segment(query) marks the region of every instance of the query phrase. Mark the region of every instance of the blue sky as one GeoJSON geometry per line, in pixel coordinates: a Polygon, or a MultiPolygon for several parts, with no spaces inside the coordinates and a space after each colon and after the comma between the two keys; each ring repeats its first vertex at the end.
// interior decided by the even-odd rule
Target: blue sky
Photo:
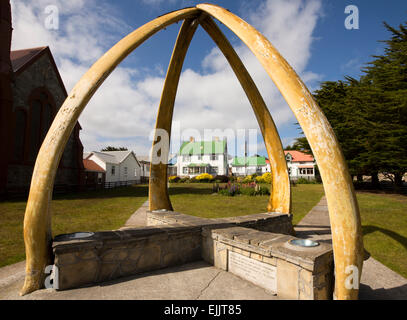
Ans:
{"type": "MultiPolygon", "coordinates": [[[[357,0],[353,1],[331,0],[268,0],[238,1],[212,1],[228,9],[250,23],[265,35],[290,63],[312,91],[317,89],[321,81],[342,79],[346,75],[358,77],[361,66],[372,60],[371,55],[382,53],[384,45],[377,41],[388,39],[390,35],[383,26],[383,20],[395,27],[407,20],[407,1],[357,0]],[[344,23],[348,15],[344,13],[346,5],[356,5],[359,10],[359,30],[346,30],[344,23]]],[[[115,1],[77,0],[12,0],[14,34],[12,48],[18,49],[46,45],[50,45],[68,92],[82,75],[102,54],[123,37],[141,25],[167,12],[189,6],[193,6],[200,1],[166,0],[119,0],[115,1]],[[57,30],[48,30],[43,23],[47,16],[44,11],[48,5],[56,5],[59,15],[59,25],[57,30]]],[[[80,118],[82,128],[81,137],[86,151],[98,150],[107,145],[126,146],[141,155],[147,154],[151,145],[150,134],[153,128],[165,73],[180,25],[180,22],[163,30],[143,44],[122,63],[96,93],[80,118]]],[[[226,62],[204,31],[200,28],[195,35],[185,61],[175,108],[174,119],[183,134],[178,140],[185,140],[196,131],[202,135],[205,129],[233,130],[258,129],[248,101],[226,62]]],[[[294,124],[296,120],[281,96],[254,57],[233,34],[222,25],[220,26],[242,58],[264,97],[276,123],[284,146],[290,143],[301,133],[294,124]]],[[[265,155],[264,145],[259,134],[255,144],[258,153],[265,155]]],[[[237,153],[242,154],[244,146],[238,145],[237,153]]],[[[229,146],[229,150],[234,153],[234,147],[229,146]]]]}

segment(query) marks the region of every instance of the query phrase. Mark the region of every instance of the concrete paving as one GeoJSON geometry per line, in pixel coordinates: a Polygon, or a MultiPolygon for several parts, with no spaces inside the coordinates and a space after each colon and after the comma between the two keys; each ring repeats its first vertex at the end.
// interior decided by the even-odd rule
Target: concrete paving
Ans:
{"type": "MultiPolygon", "coordinates": [[[[407,279],[388,268],[373,258],[366,252],[363,266],[359,297],[362,300],[407,300],[407,279]]],[[[329,216],[326,199],[324,196],[319,203],[305,216],[295,228],[296,236],[300,238],[306,238],[323,242],[332,243],[329,216]]]]}
{"type": "Polygon", "coordinates": [[[24,283],[24,275],[14,279],[5,284],[0,285],[0,300],[84,300],[208,300],[275,300],[275,296],[265,290],[230,273],[216,268],[202,261],[198,261],[177,267],[169,268],[139,275],[102,283],[98,285],[63,291],[57,291],[53,289],[47,289],[39,290],[21,298],[18,293],[24,283]]]}
{"type": "MultiPolygon", "coordinates": [[[[103,283],[93,286],[63,291],[48,289],[39,290],[21,298],[18,293],[23,284],[24,278],[25,261],[6,267],[0,268],[0,300],[6,299],[43,300],[83,300],[106,299],[116,300],[131,299],[144,300],[142,299],[198,300],[277,300],[276,296],[265,290],[228,272],[223,271],[201,261],[156,271],[103,283]]],[[[359,298],[372,300],[381,299],[407,299],[407,280],[371,257],[364,261],[359,298]]],[[[322,198],[320,202],[309,212],[295,228],[298,237],[305,238],[326,242],[331,242],[331,238],[328,209],[326,199],[322,198]]],[[[123,228],[139,226],[145,226],[147,222],[147,201],[128,219],[123,228]]]]}

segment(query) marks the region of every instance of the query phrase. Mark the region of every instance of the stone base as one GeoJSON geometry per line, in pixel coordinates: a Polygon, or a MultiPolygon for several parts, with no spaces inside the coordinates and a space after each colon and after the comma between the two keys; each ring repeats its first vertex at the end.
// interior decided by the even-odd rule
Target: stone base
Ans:
{"type": "Polygon", "coordinates": [[[97,232],[87,238],[64,241],[62,236],[53,241],[54,263],[58,272],[57,289],[62,290],[93,284],[118,278],[186,263],[203,259],[221,269],[230,271],[284,298],[293,299],[326,299],[332,297],[332,249],[329,245],[321,244],[317,249],[297,250],[285,246],[286,241],[293,238],[292,233],[291,215],[275,213],[268,213],[221,219],[204,219],[173,212],[147,212],[149,227],[125,228],[115,231],[97,232]]]}
{"type": "Polygon", "coordinates": [[[239,227],[231,227],[220,229],[210,229],[204,228],[202,243],[203,256],[206,261],[221,269],[232,272],[276,294],[281,298],[286,299],[313,300],[332,299],[334,282],[333,275],[333,251],[331,245],[323,243],[316,247],[310,248],[295,247],[287,242],[296,238],[292,236],[258,231],[252,229],[239,227]],[[236,255],[241,262],[234,262],[236,255]]]}

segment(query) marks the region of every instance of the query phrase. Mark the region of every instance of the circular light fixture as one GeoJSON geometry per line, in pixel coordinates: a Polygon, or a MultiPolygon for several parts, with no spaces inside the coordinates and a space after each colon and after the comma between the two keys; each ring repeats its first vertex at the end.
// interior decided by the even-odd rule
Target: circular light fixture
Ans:
{"type": "Polygon", "coordinates": [[[319,246],[319,242],[313,241],[314,240],[304,239],[293,239],[289,241],[289,244],[302,247],[314,247],[319,246]]]}
{"type": "Polygon", "coordinates": [[[65,234],[59,235],[54,238],[54,240],[59,241],[66,241],[80,239],[88,238],[94,235],[94,232],[74,232],[76,233],[65,234]]]}

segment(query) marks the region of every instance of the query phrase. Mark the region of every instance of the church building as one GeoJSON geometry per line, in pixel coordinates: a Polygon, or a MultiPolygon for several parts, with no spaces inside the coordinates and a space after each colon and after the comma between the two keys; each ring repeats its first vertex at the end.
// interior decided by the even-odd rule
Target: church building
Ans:
{"type": "MultiPolygon", "coordinates": [[[[9,1],[2,1],[0,7],[0,146],[0,195],[12,193],[26,193],[29,188],[36,158],[40,147],[56,114],[66,98],[67,93],[49,47],[42,47],[11,51],[12,30],[10,5],[9,1]]],[[[76,187],[83,184],[84,175],[83,158],[83,147],[79,137],[80,125],[77,123],[70,137],[60,162],[55,181],[55,185],[61,185],[69,187],[76,187]]]]}

